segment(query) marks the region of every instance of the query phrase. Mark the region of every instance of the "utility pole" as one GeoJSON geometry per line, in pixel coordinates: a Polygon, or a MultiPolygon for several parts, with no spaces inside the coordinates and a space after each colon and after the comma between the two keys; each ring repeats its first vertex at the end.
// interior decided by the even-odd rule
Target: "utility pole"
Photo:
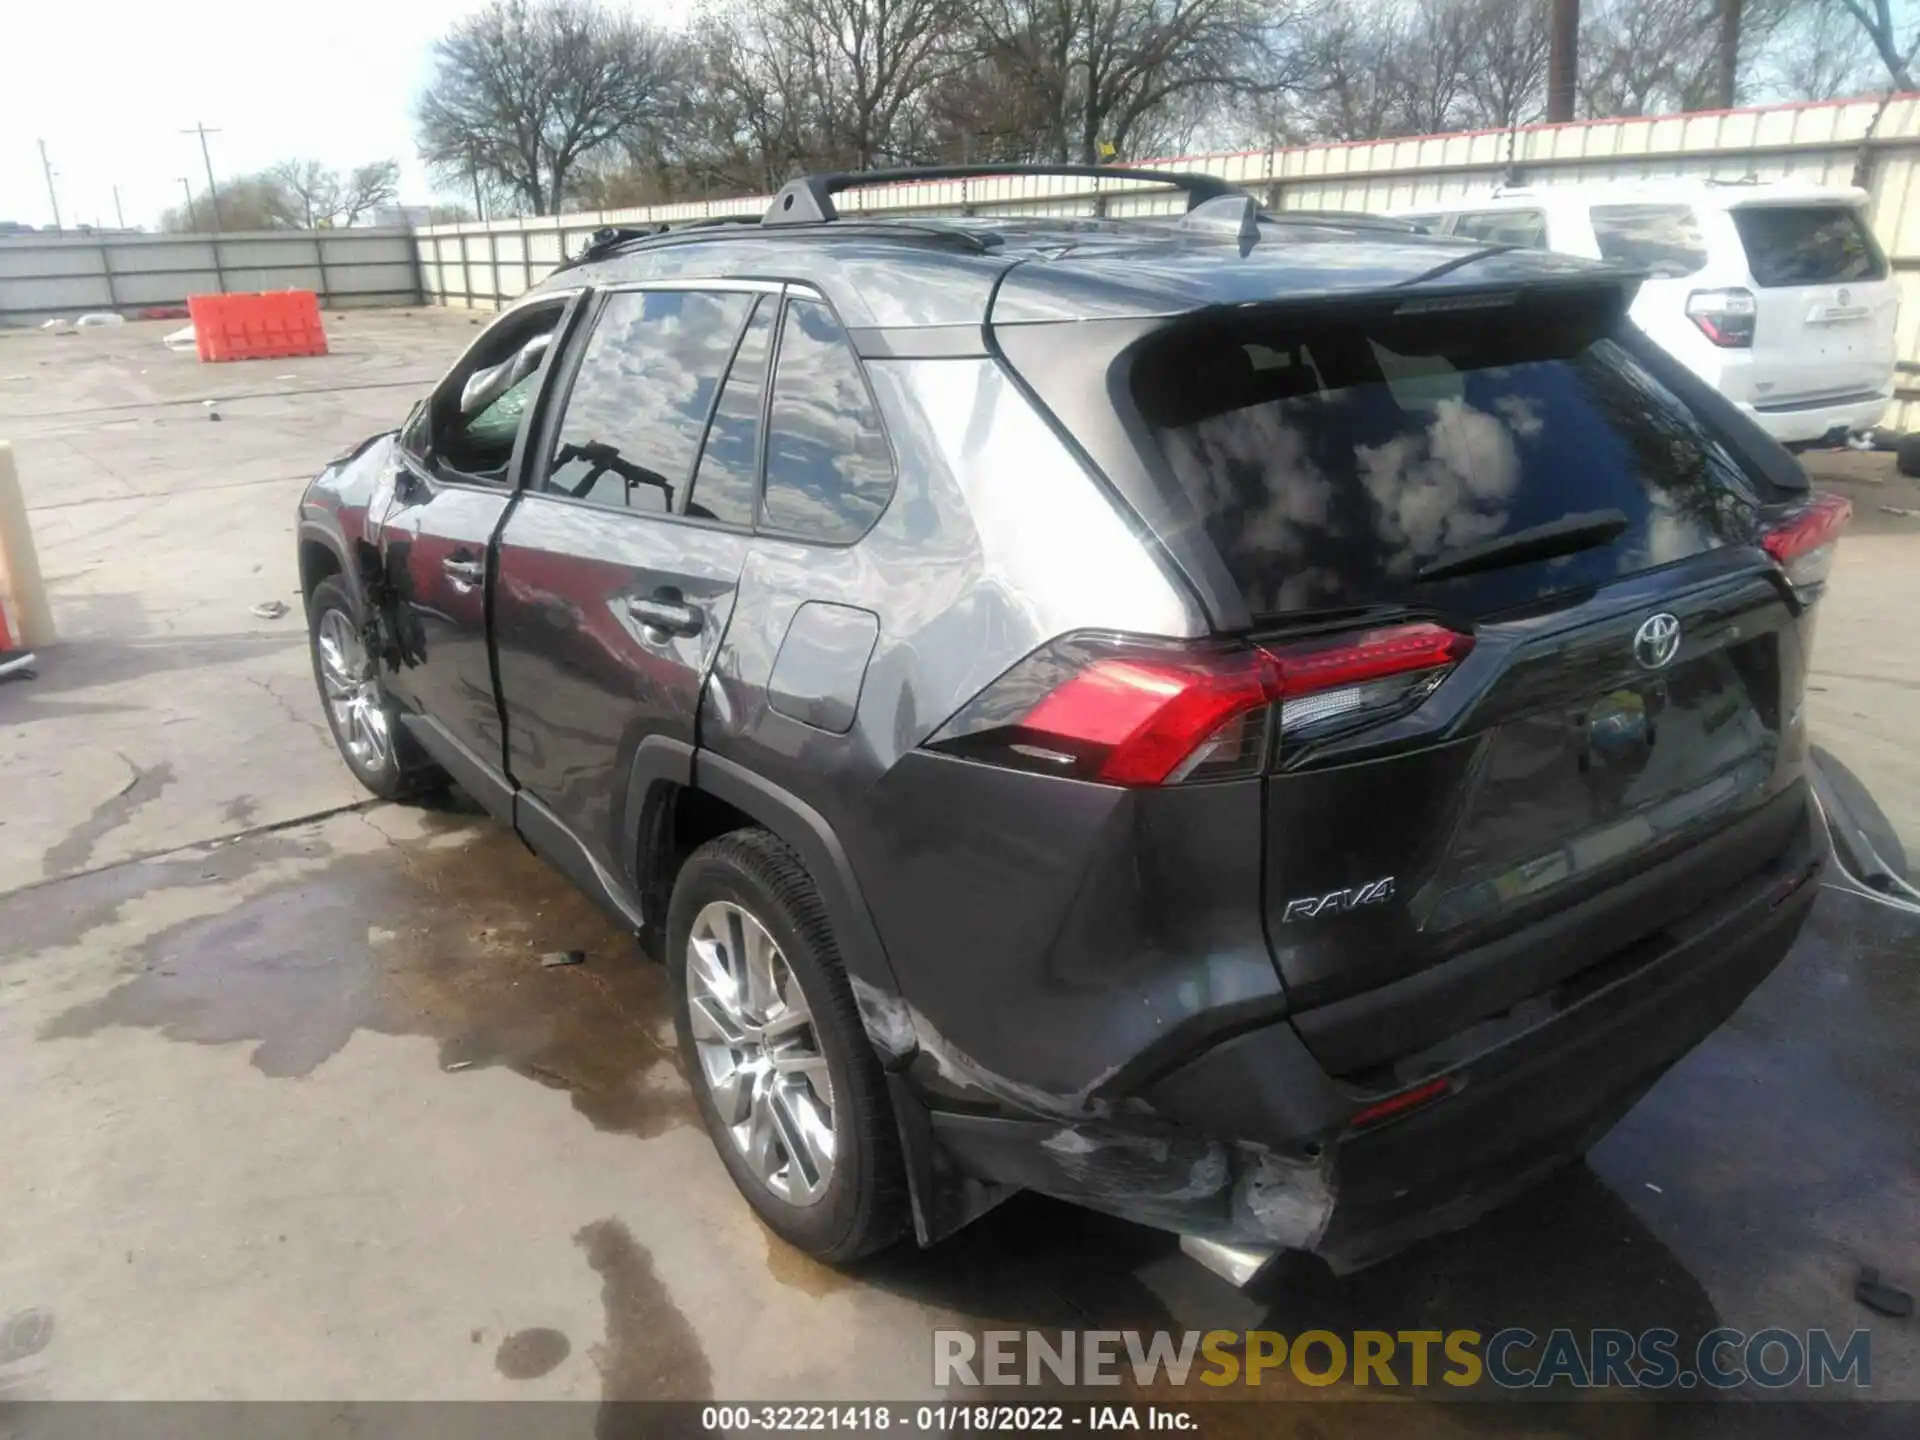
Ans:
{"type": "Polygon", "coordinates": [[[116,222],[119,229],[126,230],[124,215],[117,183],[111,187],[115,206],[116,222]]]}
{"type": "Polygon", "coordinates": [[[1550,11],[1550,49],[1548,75],[1547,119],[1549,123],[1563,123],[1573,120],[1578,72],[1577,48],[1581,0],[1548,0],[1550,11]]]}
{"type": "Polygon", "coordinates": [[[57,234],[63,229],[54,180],[55,173],[48,156],[47,143],[41,138],[38,142],[48,194],[54,220],[54,228],[57,234]]]}
{"type": "Polygon", "coordinates": [[[218,128],[210,130],[200,122],[196,122],[196,127],[179,132],[183,134],[197,134],[202,151],[215,232],[219,231],[223,228],[207,140],[207,135],[221,133],[218,128]]]}
{"type": "Polygon", "coordinates": [[[183,188],[190,231],[197,231],[197,219],[191,195],[190,183],[187,177],[183,176],[178,178],[183,188]]]}

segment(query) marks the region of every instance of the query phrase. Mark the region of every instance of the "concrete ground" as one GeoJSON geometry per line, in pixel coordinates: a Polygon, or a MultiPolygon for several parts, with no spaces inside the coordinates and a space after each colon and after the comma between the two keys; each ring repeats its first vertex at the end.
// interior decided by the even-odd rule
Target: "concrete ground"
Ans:
{"type": "MultiPolygon", "coordinates": [[[[893,1252],[846,1274],[816,1266],[766,1233],[736,1195],[697,1123],[677,1067],[661,972],[509,834],[458,805],[435,810],[368,804],[332,751],[309,679],[291,539],[294,500],[307,474],[365,432],[394,422],[475,331],[464,314],[432,311],[330,318],[334,355],[213,368],[162,349],[156,324],[65,337],[0,333],[0,438],[13,438],[61,634],[35,679],[0,687],[0,1399],[919,1398],[931,1391],[933,1328],[1550,1329],[1872,1328],[1874,1397],[1920,1400],[1920,1335],[1851,1298],[1861,1264],[1911,1291],[1920,1281],[1919,919],[1847,888],[1829,888],[1796,952],[1721,1032],[1679,1066],[1578,1169],[1473,1228],[1346,1280],[1290,1260],[1252,1296],[1233,1291],[1180,1255],[1169,1237],[1035,1199],[1017,1198],[934,1252],[893,1252]],[[586,965],[544,970],[541,953],[576,947],[586,965]],[[291,608],[278,620],[250,613],[275,598],[291,608]]],[[[1860,518],[1825,606],[1814,700],[1815,736],[1859,777],[1909,844],[1920,843],[1919,675],[1920,517],[1885,456],[1816,457],[1854,497],[1860,518]]],[[[1538,1421],[1434,1404],[1419,1411],[1420,1434],[1660,1429],[1649,1413],[1538,1421]]],[[[1367,1429],[1316,1407],[1264,1426],[1326,1436],[1367,1429]]],[[[1266,1399],[1308,1393],[1269,1379],[1266,1399]]]]}

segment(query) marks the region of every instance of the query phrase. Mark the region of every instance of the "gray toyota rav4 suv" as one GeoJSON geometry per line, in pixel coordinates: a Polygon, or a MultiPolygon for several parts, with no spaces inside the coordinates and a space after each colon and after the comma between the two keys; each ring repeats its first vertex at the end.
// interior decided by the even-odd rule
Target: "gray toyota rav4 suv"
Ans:
{"type": "Polygon", "coordinates": [[[1178,1232],[1195,1255],[1241,1279],[1288,1247],[1350,1270],[1475,1216],[1585,1150],[1782,959],[1814,902],[1823,852],[1810,822],[1802,698],[1815,607],[1847,512],[1765,436],[1626,323],[1637,276],[1566,257],[1432,236],[1366,216],[1278,212],[1206,176],[1099,170],[1173,197],[1160,218],[861,218],[836,212],[835,194],[952,170],[800,179],[756,222],[607,233],[497,318],[405,423],[331,463],[301,500],[298,535],[317,683],[345,760],[374,793],[394,797],[453,779],[628,924],[670,969],[683,1065],[716,1148],[747,1199],[783,1237],[828,1261],[855,1258],[907,1233],[928,1245],[1024,1188],[1178,1232]]]}

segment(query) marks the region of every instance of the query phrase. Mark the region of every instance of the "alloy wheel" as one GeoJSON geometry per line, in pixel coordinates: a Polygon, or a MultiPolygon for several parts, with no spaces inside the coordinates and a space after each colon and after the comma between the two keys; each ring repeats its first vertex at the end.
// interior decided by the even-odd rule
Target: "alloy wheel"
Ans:
{"type": "Polygon", "coordinates": [[[368,771],[385,769],[392,755],[391,735],[380,684],[364,642],[349,617],[338,609],[327,609],[321,617],[316,638],[325,697],[338,737],[352,759],[368,771]]]}
{"type": "Polygon", "coordinates": [[[768,1191],[795,1206],[809,1206],[823,1198],[833,1172],[837,1147],[831,1079],[806,997],[774,938],[752,914],[731,901],[714,901],[700,910],[691,928],[685,959],[690,1026],[701,1076],[730,1140],[768,1191]]]}

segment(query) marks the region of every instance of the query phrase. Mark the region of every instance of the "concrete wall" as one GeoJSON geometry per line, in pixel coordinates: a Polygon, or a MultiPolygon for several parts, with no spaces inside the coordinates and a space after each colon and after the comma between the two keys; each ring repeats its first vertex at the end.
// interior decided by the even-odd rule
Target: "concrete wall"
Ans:
{"type": "MultiPolygon", "coordinates": [[[[1669,177],[1791,179],[1848,185],[1864,160],[1874,227],[1902,286],[1900,392],[1886,419],[1899,429],[1920,428],[1920,95],[1906,94],[1881,107],[1879,99],[1770,107],[1645,119],[1622,119],[1385,141],[1304,146],[1179,158],[1153,164],[1214,173],[1259,193],[1271,208],[1385,211],[1431,205],[1489,191],[1512,167],[1532,186],[1669,177]]],[[[540,280],[600,226],[685,221],[764,210],[766,196],[419,229],[415,239],[425,295],[433,302],[493,309],[540,280]]],[[[1102,203],[1109,215],[1167,212],[1179,206],[1175,197],[1139,194],[1138,187],[1055,177],[1010,177],[892,187],[841,196],[841,209],[891,213],[1092,214],[1102,203]]]]}
{"type": "Polygon", "coordinates": [[[339,230],[235,232],[218,235],[32,234],[0,236],[0,324],[32,324],[54,316],[72,317],[87,311],[137,312],[141,307],[182,304],[190,294],[296,289],[315,290],[324,306],[419,304],[420,284],[410,232],[404,229],[343,229],[339,230]]]}

